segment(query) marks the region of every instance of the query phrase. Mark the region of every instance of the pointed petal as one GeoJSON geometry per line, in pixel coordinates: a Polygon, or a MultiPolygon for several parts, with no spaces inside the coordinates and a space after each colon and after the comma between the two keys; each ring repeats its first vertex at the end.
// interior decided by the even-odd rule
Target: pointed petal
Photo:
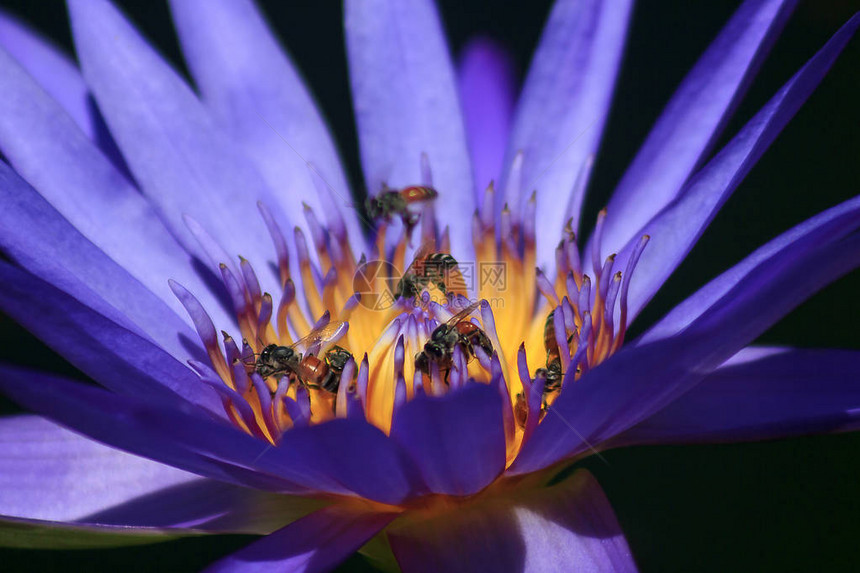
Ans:
{"type": "Polygon", "coordinates": [[[76,65],[69,56],[28,26],[0,10],[0,47],[8,52],[55,102],[64,109],[83,133],[124,175],[128,176],[128,168],[100,113],[91,96],[84,80],[76,65]]]}
{"type": "Polygon", "coordinates": [[[132,524],[136,527],[144,527],[193,529],[199,532],[235,533],[266,535],[301,517],[321,507],[324,502],[306,497],[267,492],[195,476],[195,480],[185,484],[163,489],[148,495],[140,496],[102,511],[88,515],[77,521],[81,523],[104,525],[123,525],[132,524]]]}
{"type": "MultiPolygon", "coordinates": [[[[64,521],[86,524],[98,535],[98,526],[112,526],[100,536],[108,536],[117,526],[152,534],[152,528],[177,530],[193,528],[197,534],[206,531],[267,534],[319,506],[319,502],[238,487],[210,480],[104,446],[66,430],[43,418],[21,415],[0,419],[0,456],[4,461],[0,468],[0,519],[17,518],[43,521],[37,525],[44,528],[62,527],[64,521]]],[[[0,545],[21,545],[20,534],[8,535],[0,524],[0,545]]],[[[55,543],[61,544],[63,540],[48,536],[55,543]]]]}
{"type": "MultiPolygon", "coordinates": [[[[179,280],[202,295],[222,322],[228,320],[202,280],[194,271],[191,258],[169,233],[151,205],[86,137],[56,103],[6,54],[0,50],[0,105],[5,111],[0,117],[0,150],[19,174],[77,230],[183,317],[185,313],[167,286],[168,277],[179,280]]],[[[26,234],[31,242],[51,241],[40,232],[18,229],[26,234]]],[[[38,210],[34,206],[42,201],[26,201],[22,198],[16,208],[38,210]]],[[[91,274],[92,268],[85,268],[83,274],[91,274]]]]}
{"type": "Polygon", "coordinates": [[[267,573],[273,570],[301,573],[327,572],[346,559],[386,526],[398,514],[394,513],[376,513],[365,507],[332,506],[318,511],[260,540],[207,568],[205,573],[227,573],[231,572],[252,573],[256,572],[267,573]]]}
{"type": "Polygon", "coordinates": [[[481,193],[491,181],[500,181],[503,168],[503,161],[511,126],[517,87],[511,54],[501,45],[486,37],[480,37],[471,41],[463,48],[458,67],[458,83],[476,190],[481,193]]]}
{"type": "MultiPolygon", "coordinates": [[[[269,185],[284,212],[300,214],[305,202],[318,213],[335,208],[345,218],[356,253],[366,250],[352,196],[331,135],[308,89],[291,59],[283,50],[251,0],[229,0],[213,4],[203,0],[172,0],[171,8],[186,60],[204,101],[228,132],[245,150],[269,185]],[[311,177],[308,161],[329,185],[334,201],[319,195],[311,177]]],[[[303,217],[298,217],[294,222],[310,232],[303,217]]]]}
{"type": "Polygon", "coordinates": [[[90,140],[96,141],[95,125],[86,84],[71,59],[48,41],[6,12],[0,11],[0,46],[24,68],[50,97],[54,99],[69,115],[90,140]]]}
{"type": "Polygon", "coordinates": [[[723,296],[714,302],[678,334],[640,345],[630,345],[565,389],[510,470],[516,474],[545,467],[563,458],[588,449],[649,417],[681,396],[814,292],[860,264],[860,217],[849,211],[829,225],[821,225],[791,247],[759,263],[740,280],[732,283],[723,296]]]}
{"type": "MultiPolygon", "coordinates": [[[[5,263],[0,263],[0,308],[78,368],[104,386],[118,392],[133,395],[143,394],[169,403],[182,399],[205,408],[210,412],[224,417],[223,409],[214,392],[201,383],[196,375],[182,363],[142,335],[121,316],[109,310],[96,310],[81,303],[73,297],[36,278],[5,263]]],[[[194,336],[190,330],[187,336],[194,336]]]]}
{"type": "Polygon", "coordinates": [[[676,200],[651,220],[619,254],[615,264],[623,268],[642,234],[650,235],[651,239],[638,263],[635,276],[630,285],[629,296],[630,322],[634,318],[685,257],[720,208],[740,182],[819,83],[860,24],[859,12],[835,34],[831,39],[759,112],[707,165],[694,176],[676,200]]]}
{"type": "Polygon", "coordinates": [[[83,434],[111,446],[201,475],[230,483],[272,491],[302,493],[310,491],[357,495],[385,503],[397,504],[412,493],[414,471],[408,467],[406,458],[396,445],[377,429],[362,421],[340,420],[287,432],[277,446],[261,441],[221,421],[200,415],[199,410],[188,407],[179,402],[172,405],[154,401],[144,394],[133,397],[114,394],[47,375],[5,367],[1,369],[0,386],[11,397],[25,406],[83,434]]]}
{"type": "Polygon", "coordinates": [[[746,361],[738,360],[713,372],[694,388],[659,412],[618,436],[616,441],[623,444],[643,444],[721,442],[771,439],[816,433],[856,430],[860,425],[860,352],[841,350],[781,349],[772,348],[766,356],[758,356],[746,361]]]}
{"type": "Polygon", "coordinates": [[[644,344],[675,335],[683,330],[720,300],[735,286],[745,280],[761,265],[770,259],[787,259],[795,257],[798,251],[806,249],[822,237],[830,237],[831,241],[857,226],[856,222],[860,215],[860,195],[823,212],[805,221],[777,237],[755,251],[738,264],[726,271],[679,304],[645,333],[635,344],[644,344]]]}
{"type": "Polygon", "coordinates": [[[524,154],[520,195],[505,197],[516,213],[520,212],[534,188],[538,190],[537,219],[543,223],[537,229],[538,252],[544,255],[538,262],[551,268],[554,264],[551,246],[555,245],[567,217],[572,216],[577,226],[585,186],[575,186],[580,191],[572,196],[577,176],[589,157],[596,152],[602,134],[623,49],[632,2],[627,0],[609,3],[592,0],[557,0],[547,22],[521,94],[507,155],[508,165],[520,150],[524,154]]]}
{"type": "MultiPolygon", "coordinates": [[[[604,256],[621,248],[634,237],[633,233],[644,225],[676,196],[684,183],[708,151],[788,18],[796,2],[792,0],[747,0],[737,11],[685,78],[666,107],[616,189],[607,207],[608,216],[603,229],[604,256]]],[[[584,251],[587,256],[592,251],[588,246],[584,251]]]]}
{"type": "Polygon", "coordinates": [[[453,495],[470,495],[478,492],[494,480],[504,470],[506,452],[501,399],[495,388],[488,385],[474,383],[459,391],[451,391],[443,397],[418,397],[406,404],[397,411],[392,425],[391,438],[401,444],[412,457],[432,492],[453,495]]]}
{"type": "Polygon", "coordinates": [[[691,340],[691,346],[702,343],[707,349],[709,370],[728,359],[739,351],[804,300],[834,280],[860,265],[860,217],[852,213],[840,218],[841,225],[822,225],[820,229],[809,234],[792,246],[758,265],[741,281],[692,322],[677,338],[691,340]]]}
{"type": "Polygon", "coordinates": [[[200,415],[199,411],[178,403],[171,405],[151,400],[146,394],[133,397],[116,394],[47,374],[4,366],[0,370],[0,386],[5,394],[22,405],[73,430],[109,446],[190,472],[243,486],[278,491],[293,491],[295,486],[281,477],[258,471],[256,461],[272,447],[219,421],[200,415]]]}
{"type": "MultiPolygon", "coordinates": [[[[74,521],[134,499],[166,488],[201,480],[198,476],[103,446],[64,429],[45,419],[34,416],[20,415],[0,419],[0,456],[3,460],[0,470],[0,515],[55,521],[74,521]]],[[[134,521],[125,525],[135,525],[134,521]]]]}
{"type": "Polygon", "coordinates": [[[295,481],[310,488],[326,491],[353,493],[365,498],[389,504],[397,504],[415,493],[418,488],[423,486],[406,453],[392,440],[375,427],[360,419],[337,419],[315,426],[291,430],[284,434],[278,447],[268,451],[260,458],[287,471],[304,472],[308,477],[294,476],[295,481]]]}
{"type": "Polygon", "coordinates": [[[421,183],[421,154],[426,153],[433,171],[434,186],[440,192],[436,204],[442,226],[450,225],[452,252],[456,258],[469,260],[471,251],[471,218],[475,205],[471,168],[453,69],[439,17],[431,0],[411,0],[400,2],[381,0],[348,0],[345,4],[345,28],[348,60],[365,181],[370,194],[377,194],[383,182],[394,187],[421,183]]]}
{"type": "Polygon", "coordinates": [[[387,530],[393,551],[402,570],[419,573],[424,572],[514,571],[537,572],[558,570],[592,572],[606,571],[629,572],[637,571],[629,549],[609,503],[595,479],[586,470],[580,470],[560,484],[532,492],[517,492],[516,498],[498,498],[461,506],[449,513],[425,518],[406,515],[387,530]]]}
{"type": "MultiPolygon", "coordinates": [[[[212,235],[217,236],[227,253],[246,256],[258,271],[269,268],[265,247],[271,243],[257,210],[259,199],[272,207],[275,203],[259,174],[218,127],[185,83],[155,52],[112,4],[105,0],[68,0],[74,42],[84,76],[130,168],[141,188],[164,213],[172,231],[187,249],[206,260],[183,221],[183,215],[190,215],[212,235]]],[[[264,290],[275,292],[275,274],[262,275],[264,290]]]]}
{"type": "MultiPolygon", "coordinates": [[[[183,360],[200,356],[195,350],[199,345],[186,343],[194,340],[194,334],[188,325],[160,299],[82,236],[8,166],[0,160],[0,197],[4,206],[0,213],[0,244],[7,256],[43,281],[74,297],[83,304],[114,319],[120,324],[151,339],[172,355],[183,360]]],[[[37,320],[38,316],[30,316],[29,320],[37,320]]]]}

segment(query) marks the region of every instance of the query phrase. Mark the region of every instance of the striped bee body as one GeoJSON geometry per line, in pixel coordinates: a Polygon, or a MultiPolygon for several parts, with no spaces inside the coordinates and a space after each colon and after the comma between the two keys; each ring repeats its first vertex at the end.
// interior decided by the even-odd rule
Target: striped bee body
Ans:
{"type": "MultiPolygon", "coordinates": [[[[442,294],[447,296],[449,289],[449,282],[453,279],[463,281],[456,258],[447,253],[431,252],[427,254],[419,253],[397,285],[395,293],[397,297],[410,298],[418,296],[431,285],[436,287],[442,294]]],[[[460,287],[453,290],[462,290],[460,287]]]]}
{"type": "Polygon", "coordinates": [[[387,222],[391,222],[393,218],[397,217],[401,219],[406,229],[407,236],[411,236],[412,229],[417,225],[423,207],[438,196],[438,192],[434,188],[427,186],[408,186],[399,190],[391,189],[383,184],[383,189],[376,196],[367,198],[365,202],[365,209],[369,218],[375,221],[380,220],[387,222]]]}

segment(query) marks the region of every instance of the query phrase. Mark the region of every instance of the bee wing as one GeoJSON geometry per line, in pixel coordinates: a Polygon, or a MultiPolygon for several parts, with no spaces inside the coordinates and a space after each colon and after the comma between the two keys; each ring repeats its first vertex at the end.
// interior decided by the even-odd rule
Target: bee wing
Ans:
{"type": "Polygon", "coordinates": [[[449,326],[453,326],[465,320],[481,305],[481,300],[471,304],[451,317],[446,323],[449,326]]]}
{"type": "Polygon", "coordinates": [[[435,249],[435,240],[431,239],[430,240],[424,241],[415,252],[412,261],[409,266],[403,274],[403,276],[407,276],[415,269],[416,263],[422,263],[435,249]]]}
{"type": "Polygon", "coordinates": [[[346,322],[337,321],[324,324],[312,330],[309,334],[295,342],[292,347],[304,353],[306,352],[317,353],[321,352],[323,347],[327,346],[336,342],[345,335],[348,329],[348,325],[346,322]]]}

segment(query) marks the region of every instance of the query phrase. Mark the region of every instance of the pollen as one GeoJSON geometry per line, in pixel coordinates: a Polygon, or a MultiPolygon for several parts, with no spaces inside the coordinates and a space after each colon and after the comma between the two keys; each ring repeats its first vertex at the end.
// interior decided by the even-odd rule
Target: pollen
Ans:
{"type": "MultiPolygon", "coordinates": [[[[263,292],[255,269],[242,257],[220,264],[221,279],[236,316],[233,332],[218,332],[205,310],[182,285],[170,284],[192,319],[209,357],[209,363],[190,362],[202,381],[218,392],[230,421],[245,432],[275,445],[290,428],[322,423],[335,418],[360,417],[388,433],[398,408],[419,396],[443,396],[469,383],[494,384],[501,396],[509,464],[564,389],[618,350],[625,339],[629,280],[649,237],[642,238],[623,270],[615,269],[615,255],[600,259],[600,237],[605,211],[598,214],[590,273],[583,269],[572,220],[566,225],[555,251],[555,268],[551,275],[536,267],[535,215],[538,196],[533,193],[520,214],[505,204],[497,213],[496,192],[491,182],[472,220],[473,261],[458,261],[451,255],[447,229],[437,229],[433,200],[437,192],[426,183],[374,208],[388,217],[378,222],[371,252],[355,255],[337,210],[325,226],[307,204],[303,209],[309,236],[296,226],[289,242],[265,204],[257,205],[273,242],[280,293],[263,292]],[[402,225],[396,219],[397,209],[404,211],[402,225]]],[[[385,187],[390,196],[399,192],[385,187]]]]}

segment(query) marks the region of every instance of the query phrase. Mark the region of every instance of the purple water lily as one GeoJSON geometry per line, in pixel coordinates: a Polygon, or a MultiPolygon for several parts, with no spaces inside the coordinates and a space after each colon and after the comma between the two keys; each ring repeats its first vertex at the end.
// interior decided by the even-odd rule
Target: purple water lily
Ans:
{"type": "Polygon", "coordinates": [[[856,352],[748,347],[764,330],[817,290],[860,264],[860,198],[850,199],[786,231],[710,282],[634,340],[625,340],[628,327],[684,258],[738,184],[821,80],[860,24],[860,14],[844,25],[721,150],[706,162],[711,144],[793,6],[791,1],[746,0],[678,88],[585,241],[578,241],[580,212],[622,54],[631,2],[556,1],[516,106],[500,54],[492,45],[474,43],[455,74],[432,1],[346,1],[345,28],[365,182],[371,196],[432,187],[439,195],[364,229],[330,135],[305,85],[250,0],[175,0],[170,6],[197,95],[107,0],[68,0],[79,68],[9,16],[0,16],[0,180],[1,307],[99,385],[3,365],[0,388],[36,414],[0,419],[2,471],[24,487],[0,488],[5,543],[34,544],[53,535],[87,546],[150,542],[175,536],[228,532],[266,535],[211,567],[211,571],[327,571],[360,549],[383,569],[410,571],[636,570],[635,563],[607,499],[588,471],[565,472],[573,462],[611,447],[636,444],[745,440],[855,429],[860,405],[856,352]],[[438,357],[426,345],[442,327],[458,334],[438,357]],[[445,255],[445,276],[426,273],[429,254],[445,255]],[[399,269],[418,286],[408,292],[383,269],[399,269]],[[280,348],[303,354],[295,363],[270,358],[280,348]],[[410,235],[400,217],[418,222],[410,235]]]}

